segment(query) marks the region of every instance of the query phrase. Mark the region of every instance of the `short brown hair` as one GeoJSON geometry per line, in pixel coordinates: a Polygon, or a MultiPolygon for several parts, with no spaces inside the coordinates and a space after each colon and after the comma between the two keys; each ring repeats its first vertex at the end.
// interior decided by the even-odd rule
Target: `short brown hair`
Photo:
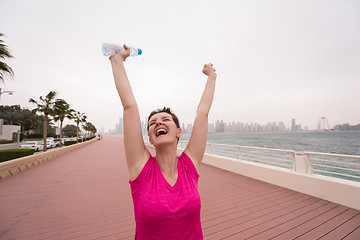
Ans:
{"type": "Polygon", "coordinates": [[[149,131],[149,122],[152,116],[154,116],[156,114],[163,112],[170,114],[178,129],[179,128],[180,128],[179,120],[177,116],[172,112],[171,108],[167,107],[165,107],[161,108],[163,109],[159,108],[151,112],[148,118],[147,127],[147,131],[149,131]]]}

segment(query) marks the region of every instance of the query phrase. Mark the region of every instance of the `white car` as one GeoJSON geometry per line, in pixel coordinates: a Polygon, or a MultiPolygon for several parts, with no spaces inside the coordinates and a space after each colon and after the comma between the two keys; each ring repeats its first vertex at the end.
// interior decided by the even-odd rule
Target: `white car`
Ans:
{"type": "Polygon", "coordinates": [[[56,147],[56,141],[55,143],[54,138],[50,137],[48,137],[46,141],[47,149],[56,147]]]}
{"type": "Polygon", "coordinates": [[[22,143],[19,147],[19,149],[34,149],[36,153],[37,152],[43,150],[43,145],[41,141],[26,141],[22,143]]]}

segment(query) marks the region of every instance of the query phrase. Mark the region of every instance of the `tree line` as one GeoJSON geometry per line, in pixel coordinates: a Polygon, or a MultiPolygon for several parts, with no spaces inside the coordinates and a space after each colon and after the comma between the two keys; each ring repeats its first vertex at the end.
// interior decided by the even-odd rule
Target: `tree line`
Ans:
{"type": "Polygon", "coordinates": [[[21,133],[24,135],[32,131],[38,134],[41,130],[43,131],[44,149],[46,149],[46,139],[49,133],[48,129],[53,130],[51,125],[53,120],[55,122],[60,122],[60,144],[62,144],[63,132],[63,122],[66,118],[72,120],[76,123],[76,139],[79,140],[79,128],[80,122],[87,135],[94,135],[97,131],[96,127],[91,122],[87,121],[87,117],[85,114],[70,108],[70,104],[63,99],[56,99],[57,94],[55,91],[51,91],[45,96],[40,96],[38,100],[31,98],[28,100],[36,107],[31,110],[22,108],[18,105],[8,106],[0,106],[0,119],[4,119],[4,124],[17,125],[21,126],[21,133]],[[36,114],[40,112],[40,115],[36,114]]]}
{"type": "MultiPolygon", "coordinates": [[[[62,143],[62,138],[63,122],[65,118],[74,120],[76,124],[76,137],[78,142],[79,136],[78,134],[79,130],[79,124],[82,123],[83,129],[90,134],[95,134],[97,130],[93,124],[87,121],[87,117],[85,114],[70,108],[70,105],[63,99],[56,99],[57,92],[51,91],[44,97],[40,95],[39,100],[29,99],[29,102],[36,106],[33,110],[23,109],[19,105],[7,106],[0,106],[0,119],[4,119],[4,124],[17,125],[21,125],[21,133],[24,135],[26,131],[29,132],[32,130],[36,132],[42,129],[43,131],[44,151],[46,151],[46,139],[48,135],[48,129],[52,129],[51,122],[53,119],[55,122],[60,121],[60,146],[62,143]],[[37,113],[41,113],[42,115],[37,115],[37,113]]],[[[2,60],[13,58],[13,56],[10,52],[8,47],[1,38],[4,37],[4,33],[0,33],[0,82],[4,82],[5,75],[14,76],[14,73],[11,67],[2,60]]]]}

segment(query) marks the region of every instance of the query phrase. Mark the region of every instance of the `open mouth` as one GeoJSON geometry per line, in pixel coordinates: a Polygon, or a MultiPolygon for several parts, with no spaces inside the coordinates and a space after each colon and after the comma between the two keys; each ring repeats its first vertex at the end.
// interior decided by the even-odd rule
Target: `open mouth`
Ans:
{"type": "Polygon", "coordinates": [[[167,134],[167,130],[162,128],[160,130],[159,128],[156,132],[156,137],[158,137],[162,135],[166,135],[167,134]]]}

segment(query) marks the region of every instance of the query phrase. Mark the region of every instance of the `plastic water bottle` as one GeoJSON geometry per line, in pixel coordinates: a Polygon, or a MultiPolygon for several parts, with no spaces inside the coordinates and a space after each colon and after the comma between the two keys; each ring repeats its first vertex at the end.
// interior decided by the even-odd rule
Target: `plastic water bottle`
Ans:
{"type": "MultiPolygon", "coordinates": [[[[102,48],[102,52],[104,56],[108,57],[115,54],[126,51],[123,45],[118,45],[110,43],[103,43],[102,48]]],[[[137,56],[142,54],[142,50],[137,48],[128,46],[130,49],[130,56],[137,56]]]]}

